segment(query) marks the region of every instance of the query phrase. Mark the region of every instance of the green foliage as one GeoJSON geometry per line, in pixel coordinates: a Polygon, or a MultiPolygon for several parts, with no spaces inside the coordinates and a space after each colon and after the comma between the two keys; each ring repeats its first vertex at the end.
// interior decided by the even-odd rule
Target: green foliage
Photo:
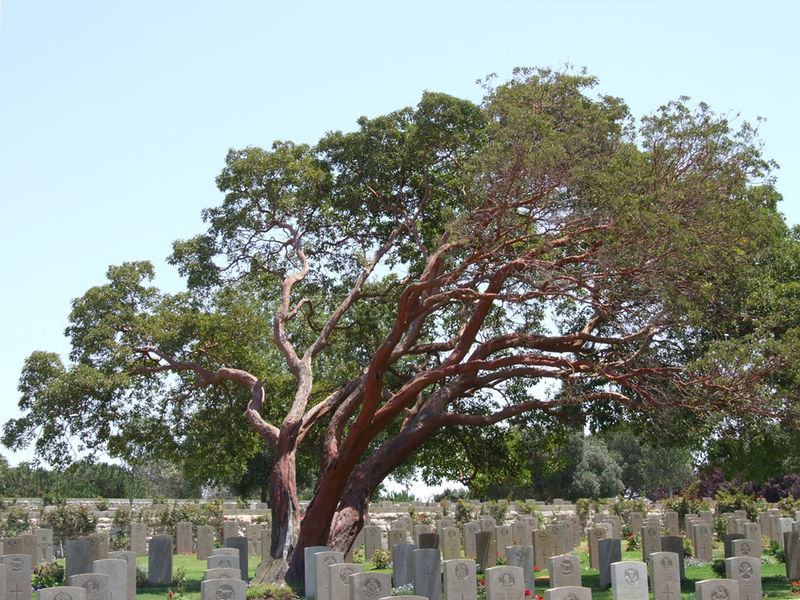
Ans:
{"type": "Polygon", "coordinates": [[[109,510],[109,505],[108,501],[104,498],[100,497],[98,497],[96,502],[95,505],[96,510],[101,511],[105,511],[109,510]]]}
{"type": "Polygon", "coordinates": [[[508,509],[508,501],[504,500],[499,501],[490,500],[487,505],[481,506],[481,511],[483,514],[484,509],[489,516],[493,518],[498,525],[502,524],[505,522],[508,509]]]}
{"type": "Polygon", "coordinates": [[[600,512],[608,505],[607,499],[603,498],[596,499],[578,498],[575,502],[577,515],[582,527],[585,528],[592,522],[592,514],[600,512]]]}
{"type": "Polygon", "coordinates": [[[720,517],[714,517],[713,524],[713,528],[716,541],[723,541],[724,537],[727,532],[727,519],[720,517]]]}
{"type": "Polygon", "coordinates": [[[456,501],[454,515],[455,520],[458,525],[463,526],[463,524],[473,520],[476,511],[476,507],[462,498],[456,501]]]}
{"type": "Polygon", "coordinates": [[[783,546],[778,540],[770,539],[769,544],[767,551],[770,555],[774,556],[776,561],[783,563],[787,560],[786,559],[785,550],[783,546]]]}
{"type": "Polygon", "coordinates": [[[387,550],[381,550],[379,549],[374,551],[370,561],[374,564],[376,570],[377,569],[380,570],[389,568],[391,565],[391,552],[387,550]]]}
{"type": "Polygon", "coordinates": [[[112,523],[117,529],[124,530],[128,529],[133,521],[132,513],[130,509],[125,507],[119,507],[115,509],[112,519],[112,523]]]}
{"type": "Polygon", "coordinates": [[[121,531],[109,536],[109,545],[111,550],[116,551],[129,551],[131,548],[131,543],[130,536],[126,535],[121,531]]]}
{"type": "Polygon", "coordinates": [[[64,581],[65,567],[55,560],[48,562],[42,563],[34,566],[32,570],[32,585],[35,590],[46,588],[55,587],[64,581]]]}
{"type": "Polygon", "coordinates": [[[296,595],[288,585],[266,584],[264,585],[254,585],[247,588],[246,596],[248,600],[296,600],[301,597],[296,595]]]}
{"type": "Polygon", "coordinates": [[[756,499],[754,494],[746,494],[740,489],[730,489],[720,488],[715,496],[716,508],[719,513],[732,512],[739,510],[745,510],[747,514],[748,519],[754,522],[758,521],[759,514],[764,505],[763,501],[756,499]]]}
{"type": "Polygon", "coordinates": [[[724,559],[717,558],[712,561],[711,566],[712,572],[719,578],[726,578],[726,572],[725,563],[724,559]]]}
{"type": "Polygon", "coordinates": [[[694,556],[694,549],[693,545],[691,541],[688,537],[684,537],[682,542],[683,548],[683,552],[685,557],[689,558],[694,556]]]}
{"type": "MultiPolygon", "coordinates": [[[[682,525],[686,514],[699,514],[699,511],[710,510],[710,505],[705,501],[697,497],[697,486],[690,486],[685,492],[684,496],[675,496],[663,500],[663,505],[666,510],[676,511],[679,516],[679,521],[682,525]]],[[[680,532],[671,532],[671,535],[678,535],[680,532]]]]}
{"type": "Polygon", "coordinates": [[[784,516],[788,516],[794,518],[797,511],[800,511],[800,498],[795,498],[792,496],[786,496],[788,497],[781,498],[778,502],[778,507],[781,511],[784,516]]]}
{"type": "Polygon", "coordinates": [[[632,551],[639,550],[641,547],[641,536],[630,531],[625,534],[624,538],[626,542],[626,551],[632,551]]]}
{"type": "Polygon", "coordinates": [[[28,513],[20,508],[15,506],[11,506],[6,510],[0,513],[0,537],[13,537],[21,534],[27,531],[30,527],[30,523],[28,513]]]}
{"type": "Polygon", "coordinates": [[[626,499],[618,496],[617,501],[610,505],[611,512],[621,518],[625,522],[629,522],[631,513],[639,512],[644,518],[648,511],[647,505],[644,500],[639,498],[633,499],[626,499]]]}
{"type": "Polygon", "coordinates": [[[83,506],[59,506],[54,510],[46,511],[42,517],[42,523],[48,528],[52,529],[54,540],[64,541],[87,535],[94,532],[97,524],[97,518],[92,515],[87,507],[83,506]]]}

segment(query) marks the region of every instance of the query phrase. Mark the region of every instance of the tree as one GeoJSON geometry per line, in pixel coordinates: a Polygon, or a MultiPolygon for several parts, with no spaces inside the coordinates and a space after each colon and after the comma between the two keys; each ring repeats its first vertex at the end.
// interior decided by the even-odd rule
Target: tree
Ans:
{"type": "Polygon", "coordinates": [[[285,142],[230,152],[217,184],[225,196],[221,206],[204,211],[208,232],[175,244],[171,259],[187,278],[187,292],[169,296],[148,285],[153,267],[137,262],[109,269],[107,282],[75,301],[70,318],[71,365],[40,351],[28,358],[20,382],[22,418],[6,423],[3,441],[15,447],[33,442],[48,460],[66,456],[66,435],[80,435],[84,448],[106,447],[123,457],[132,442],[150,452],[177,455],[205,470],[208,452],[239,457],[240,468],[262,443],[274,452],[270,488],[275,576],[299,582],[305,546],[327,544],[343,550],[353,544],[372,494],[383,479],[432,439],[468,437],[471,431],[509,420],[574,418],[614,420],[636,413],[727,411],[729,418],[752,411],[789,419],[793,407],[753,386],[780,365],[771,348],[752,342],[718,353],[716,333],[741,304],[741,292],[756,275],[762,250],[781,242],[786,226],[764,199],[771,189],[770,164],[761,157],[755,132],[746,124],[737,130],[703,104],[691,110],[684,100],[667,104],[636,126],[620,98],[587,96],[596,79],[580,74],[519,70],[511,81],[488,90],[481,106],[438,93],[425,93],[419,105],[373,119],[360,118],[355,133],[331,132],[313,147],[285,142]],[[301,525],[296,484],[297,452],[316,435],[319,470],[313,495],[301,525]]]}

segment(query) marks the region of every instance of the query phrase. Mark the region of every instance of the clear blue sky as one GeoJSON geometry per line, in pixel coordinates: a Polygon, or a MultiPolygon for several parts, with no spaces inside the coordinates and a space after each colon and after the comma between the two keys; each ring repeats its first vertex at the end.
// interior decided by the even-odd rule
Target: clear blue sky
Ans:
{"type": "MultiPolygon", "coordinates": [[[[299,2],[176,0],[4,0],[0,9],[0,201],[2,209],[0,314],[3,320],[0,350],[0,423],[17,414],[17,381],[24,358],[33,350],[68,351],[63,333],[71,300],[103,280],[107,266],[145,258],[156,263],[160,284],[175,291],[181,283],[164,261],[173,241],[202,231],[200,210],[221,200],[213,183],[229,147],[270,144],[275,138],[314,143],[328,129],[352,129],[359,115],[375,116],[417,102],[426,88],[476,100],[481,96],[474,80],[494,71],[506,78],[514,66],[583,66],[601,79],[600,91],[623,97],[638,117],[683,94],[709,103],[716,111],[768,119],[761,129],[766,155],[780,162],[778,187],[785,197],[782,209],[791,224],[800,222],[797,100],[800,96],[796,29],[800,19],[800,1],[669,1],[377,1],[299,2]]],[[[13,463],[31,457],[0,450],[13,463]]]]}

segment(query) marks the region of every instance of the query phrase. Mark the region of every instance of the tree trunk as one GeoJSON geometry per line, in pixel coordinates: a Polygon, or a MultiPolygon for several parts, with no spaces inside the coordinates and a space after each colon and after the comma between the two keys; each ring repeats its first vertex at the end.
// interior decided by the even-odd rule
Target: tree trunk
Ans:
{"type": "Polygon", "coordinates": [[[288,560],[296,544],[299,530],[299,504],[297,496],[295,465],[295,455],[294,450],[276,454],[270,479],[270,496],[272,523],[272,534],[270,554],[273,559],[280,560],[288,560]]]}

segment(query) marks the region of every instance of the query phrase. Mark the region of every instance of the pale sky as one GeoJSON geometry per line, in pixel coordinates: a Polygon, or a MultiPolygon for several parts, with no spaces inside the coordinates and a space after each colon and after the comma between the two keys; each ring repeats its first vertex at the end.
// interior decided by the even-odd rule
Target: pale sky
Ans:
{"type": "MultiPolygon", "coordinates": [[[[359,115],[375,116],[417,103],[424,90],[440,91],[478,101],[482,93],[475,80],[493,72],[506,79],[514,66],[585,67],[600,79],[599,91],[624,98],[637,118],[682,95],[709,103],[714,110],[754,121],[758,115],[768,119],[760,128],[767,156],[779,162],[778,187],[785,197],[781,209],[791,224],[800,223],[800,161],[796,143],[800,136],[797,117],[800,1],[668,1],[381,1],[298,2],[178,0],[4,0],[0,17],[0,202],[2,210],[0,314],[4,323],[0,356],[0,424],[17,415],[17,381],[24,358],[34,350],[69,351],[64,334],[71,300],[103,281],[108,265],[145,259],[155,262],[161,286],[175,292],[182,283],[164,262],[173,241],[204,231],[199,211],[221,201],[214,182],[229,147],[268,146],[277,138],[313,143],[328,130],[352,130],[359,115]]],[[[31,452],[14,454],[0,447],[11,463],[32,458],[31,452]]]]}

